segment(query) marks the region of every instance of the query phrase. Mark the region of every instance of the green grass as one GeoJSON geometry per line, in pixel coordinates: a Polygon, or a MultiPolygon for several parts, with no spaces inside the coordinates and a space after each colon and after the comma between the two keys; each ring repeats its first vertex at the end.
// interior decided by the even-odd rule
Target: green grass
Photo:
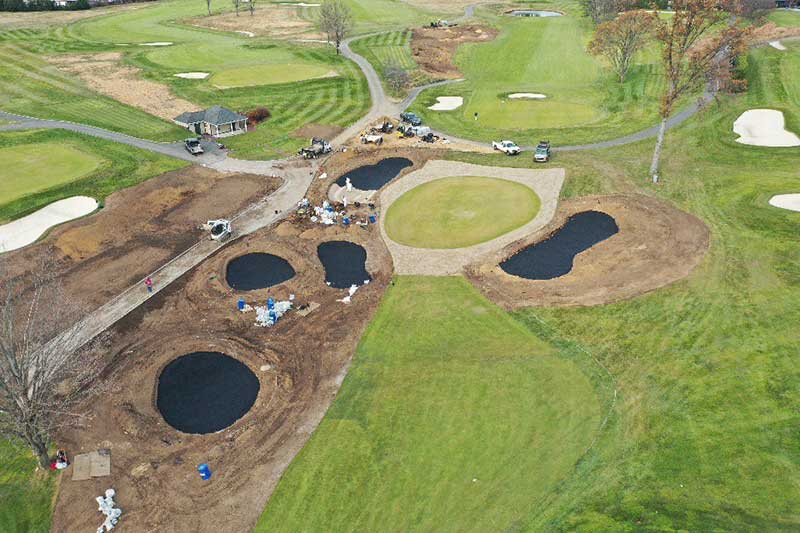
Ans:
{"type": "Polygon", "coordinates": [[[591,34],[591,25],[574,2],[559,2],[556,7],[567,12],[567,16],[554,18],[528,18],[498,17],[488,20],[498,26],[501,32],[493,42],[463,44],[456,53],[456,63],[466,79],[463,83],[435,88],[424,92],[411,108],[432,126],[453,135],[484,141],[511,138],[519,143],[534,144],[539,138],[547,138],[557,144],[574,144],[617,137],[649,127],[657,121],[657,102],[663,82],[653,49],[643,52],[631,70],[625,84],[619,84],[608,69],[585,50],[591,34]],[[463,96],[465,105],[454,111],[445,113],[427,110],[439,96],[463,96]],[[516,92],[544,93],[548,98],[542,100],[509,100],[506,95],[516,92]]]}
{"type": "Polygon", "coordinates": [[[0,204],[4,204],[21,197],[79,179],[95,170],[105,160],[95,155],[84,152],[73,146],[51,143],[42,143],[27,145],[18,145],[6,148],[0,148],[0,161],[4,161],[0,171],[0,204]]]}
{"type": "Polygon", "coordinates": [[[800,27],[800,12],[783,10],[774,10],[768,15],[767,19],[778,26],[787,27],[800,27]]]}
{"type": "Polygon", "coordinates": [[[221,71],[211,77],[211,83],[222,89],[229,88],[290,83],[316,78],[324,77],[330,73],[330,69],[320,65],[286,64],[279,65],[263,65],[233,68],[221,71]]]}
{"type": "Polygon", "coordinates": [[[46,533],[50,531],[52,500],[55,487],[56,475],[42,471],[36,472],[37,462],[28,448],[20,444],[0,439],[0,500],[0,531],[7,533],[46,533]]]}
{"type": "Polygon", "coordinates": [[[181,168],[189,163],[96,138],[62,130],[37,131],[0,132],[0,157],[14,165],[0,171],[0,191],[4,192],[0,198],[0,223],[18,218],[58,200],[77,195],[91,196],[102,203],[106,196],[117,190],[131,186],[163,173],[181,168]]]}
{"type": "Polygon", "coordinates": [[[579,364],[533,335],[484,298],[462,278],[399,277],[386,294],[378,312],[361,343],[344,384],[319,428],[283,477],[255,531],[497,531],[512,527],[528,508],[543,503],[548,493],[571,475],[597,430],[605,400],[598,399],[592,378],[583,373],[579,364]]]}
{"type": "Polygon", "coordinates": [[[401,244],[422,248],[460,248],[488,241],[524,225],[535,217],[540,207],[540,199],[532,189],[522,184],[502,179],[479,177],[451,177],[436,180],[418,186],[405,193],[390,206],[386,214],[386,231],[390,238],[401,244]]]}
{"type": "MultiPolygon", "coordinates": [[[[386,77],[386,69],[392,66],[400,67],[408,72],[411,87],[429,83],[433,80],[419,68],[412,54],[410,45],[411,37],[411,30],[388,32],[375,35],[356,40],[351,43],[351,49],[362,56],[370,62],[384,81],[386,77]]],[[[404,96],[406,91],[395,92],[384,82],[385,89],[391,96],[398,97],[404,96]]]]}

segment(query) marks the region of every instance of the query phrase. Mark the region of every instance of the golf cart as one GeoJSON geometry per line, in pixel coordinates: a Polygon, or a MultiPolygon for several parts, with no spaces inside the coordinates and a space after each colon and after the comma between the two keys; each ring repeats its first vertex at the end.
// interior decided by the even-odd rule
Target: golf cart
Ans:
{"type": "Polygon", "coordinates": [[[223,240],[232,233],[232,227],[230,221],[223,219],[216,220],[209,220],[203,227],[210,232],[212,240],[223,240]]]}
{"type": "Polygon", "coordinates": [[[205,153],[200,143],[200,138],[187,138],[184,142],[184,146],[189,153],[196,156],[205,153]]]}
{"type": "Polygon", "coordinates": [[[551,154],[551,146],[550,142],[546,140],[541,140],[538,144],[535,150],[534,157],[534,162],[548,162],[550,158],[551,154]]]}
{"type": "Polygon", "coordinates": [[[323,139],[315,137],[311,139],[310,147],[301,149],[298,153],[306,159],[314,159],[323,155],[331,152],[332,148],[329,142],[323,139]]]}
{"type": "Polygon", "coordinates": [[[373,144],[380,145],[383,143],[383,139],[382,135],[378,134],[370,133],[365,132],[361,137],[361,144],[368,144],[372,143],[373,144]]]}

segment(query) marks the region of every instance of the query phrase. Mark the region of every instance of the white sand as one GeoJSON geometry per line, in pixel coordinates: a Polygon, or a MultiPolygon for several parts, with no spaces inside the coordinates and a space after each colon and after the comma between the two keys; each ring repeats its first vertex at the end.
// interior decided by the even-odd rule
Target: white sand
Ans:
{"type": "Polygon", "coordinates": [[[201,72],[186,72],[184,73],[178,73],[173,76],[186,79],[204,79],[208,77],[211,73],[201,72]]]}
{"type": "Polygon", "coordinates": [[[546,95],[538,93],[513,93],[508,95],[508,99],[545,99],[546,95]]]}
{"type": "Polygon", "coordinates": [[[800,212],[800,193],[795,193],[793,194],[787,194],[775,195],[769,200],[769,204],[776,207],[789,210],[800,212]]]}
{"type": "Polygon", "coordinates": [[[92,198],[83,196],[77,196],[57,201],[29,215],[4,225],[0,226],[0,253],[18,249],[33,243],[50,228],[63,223],[90,214],[98,208],[98,202],[92,198]]]}
{"type": "Polygon", "coordinates": [[[770,41],[769,44],[772,47],[779,50],[784,51],[788,49],[778,40],[776,41],[770,41]]]}
{"type": "Polygon", "coordinates": [[[173,42],[150,42],[148,43],[142,43],[139,45],[144,46],[155,46],[153,47],[168,46],[173,45],[173,42]]]}
{"type": "Polygon", "coordinates": [[[463,97],[443,96],[445,97],[437,97],[437,103],[433,105],[428,107],[428,109],[439,111],[448,111],[456,109],[463,105],[463,97]]]}
{"type": "Polygon", "coordinates": [[[734,123],[733,132],[741,136],[735,142],[749,145],[771,147],[789,147],[800,146],[800,137],[785,129],[785,123],[783,113],[777,110],[763,109],[753,109],[744,112],[734,123]]]}
{"type": "Polygon", "coordinates": [[[241,30],[236,30],[236,33],[239,33],[245,35],[249,37],[254,37],[255,35],[253,32],[241,30]]]}
{"type": "Polygon", "coordinates": [[[299,2],[295,3],[287,2],[281,2],[280,5],[292,6],[303,7],[318,7],[322,4],[316,3],[309,3],[299,2]]]}

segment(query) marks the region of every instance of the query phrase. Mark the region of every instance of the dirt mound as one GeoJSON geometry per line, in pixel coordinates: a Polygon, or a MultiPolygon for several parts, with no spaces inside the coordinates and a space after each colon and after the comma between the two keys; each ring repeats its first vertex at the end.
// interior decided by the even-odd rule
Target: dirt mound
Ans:
{"type": "Polygon", "coordinates": [[[612,195],[571,199],[563,202],[551,223],[540,231],[510,245],[482,263],[470,265],[466,272],[468,278],[489,298],[507,308],[530,306],[582,306],[599,305],[630,298],[668,285],[689,275],[704,257],[710,242],[710,231],[701,220],[662,201],[643,195],[612,195]],[[603,212],[613,217],[619,227],[619,232],[576,256],[572,270],[567,275],[547,280],[528,280],[506,274],[499,266],[499,262],[533,243],[541,242],[564,225],[571,216],[587,210],[603,212]]]}
{"type": "Polygon", "coordinates": [[[173,95],[168,86],[141,78],[139,69],[121,63],[121,53],[108,52],[107,53],[49,56],[48,61],[62,71],[77,76],[88,85],[90,89],[170,121],[182,113],[197,110],[199,106],[173,95]]]}
{"type": "Polygon", "coordinates": [[[459,79],[462,75],[453,63],[453,59],[457,49],[461,44],[475,42],[486,42],[495,38],[498,33],[496,29],[490,27],[473,25],[466,25],[447,28],[418,28],[413,30],[411,44],[412,53],[419,66],[426,72],[435,78],[444,79],[459,79]]]}

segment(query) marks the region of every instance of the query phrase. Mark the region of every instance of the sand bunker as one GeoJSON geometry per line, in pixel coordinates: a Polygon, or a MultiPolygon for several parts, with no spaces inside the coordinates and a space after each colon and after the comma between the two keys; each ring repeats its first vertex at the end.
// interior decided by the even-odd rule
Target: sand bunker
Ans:
{"type": "Polygon", "coordinates": [[[301,7],[318,7],[322,4],[316,3],[309,3],[299,2],[295,3],[285,2],[281,2],[280,5],[292,6],[301,7]]]}
{"type": "Polygon", "coordinates": [[[771,147],[789,147],[800,146],[800,137],[785,129],[784,115],[781,111],[766,109],[752,109],[745,112],[734,122],[733,131],[740,136],[735,142],[749,145],[771,147]]]}
{"type": "Polygon", "coordinates": [[[18,249],[33,243],[52,227],[89,214],[96,210],[98,206],[97,201],[92,198],[83,196],[76,196],[55,202],[31,214],[10,223],[0,226],[0,253],[18,249]]]}
{"type": "Polygon", "coordinates": [[[236,33],[239,33],[244,35],[248,37],[253,37],[256,35],[253,32],[244,30],[236,30],[236,33]]]}
{"type": "Polygon", "coordinates": [[[545,99],[546,95],[538,93],[513,93],[508,95],[508,99],[545,99]]]}
{"type": "Polygon", "coordinates": [[[437,103],[433,105],[428,107],[428,109],[436,111],[448,111],[456,109],[463,105],[463,97],[443,96],[445,97],[437,97],[437,103]]]}
{"type": "Polygon", "coordinates": [[[152,46],[156,47],[165,46],[169,46],[173,45],[173,42],[150,42],[148,43],[140,43],[140,46],[152,46]]]}
{"type": "Polygon", "coordinates": [[[795,193],[791,194],[787,194],[775,195],[769,200],[769,204],[775,207],[800,212],[800,193],[795,193]]]}
{"type": "Polygon", "coordinates": [[[185,73],[179,73],[173,76],[186,79],[204,79],[208,77],[211,73],[203,72],[187,72],[185,73]]]}
{"type": "Polygon", "coordinates": [[[788,49],[778,40],[779,41],[770,41],[769,44],[772,47],[778,50],[784,51],[788,49]]]}

